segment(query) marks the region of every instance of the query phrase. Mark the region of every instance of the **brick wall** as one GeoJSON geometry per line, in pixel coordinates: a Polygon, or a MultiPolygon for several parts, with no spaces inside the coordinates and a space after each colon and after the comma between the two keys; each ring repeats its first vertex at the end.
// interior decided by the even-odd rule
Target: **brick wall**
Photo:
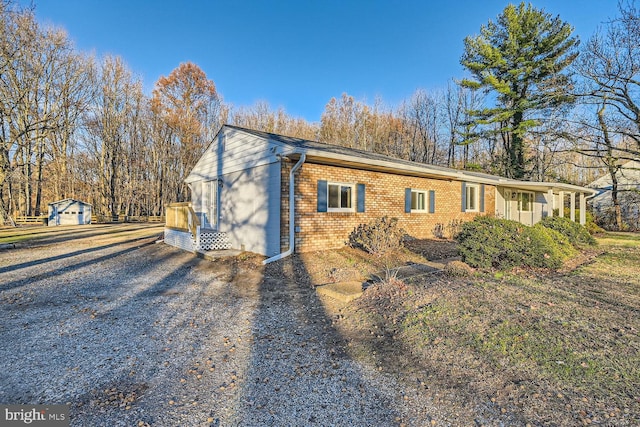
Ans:
{"type": "MultiPolygon", "coordinates": [[[[432,238],[438,226],[446,232],[452,221],[468,221],[480,214],[495,214],[495,186],[485,185],[485,213],[461,212],[461,182],[436,179],[422,178],[306,163],[296,173],[296,228],[296,252],[303,252],[342,247],[355,227],[360,224],[385,215],[398,218],[399,224],[410,235],[417,238],[432,238]],[[317,212],[317,180],[324,180],[342,183],[356,184],[365,183],[365,212],[317,212]],[[405,188],[428,191],[435,190],[435,213],[405,213],[405,188]]],[[[288,229],[289,217],[288,204],[289,182],[288,177],[292,164],[283,163],[282,174],[281,223],[282,250],[288,249],[288,229]]]]}

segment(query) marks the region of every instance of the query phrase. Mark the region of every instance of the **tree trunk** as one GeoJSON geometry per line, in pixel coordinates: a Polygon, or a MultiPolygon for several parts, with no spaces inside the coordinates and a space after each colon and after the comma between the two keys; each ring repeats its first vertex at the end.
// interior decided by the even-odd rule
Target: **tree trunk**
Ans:
{"type": "Polygon", "coordinates": [[[616,224],[616,228],[619,232],[623,230],[623,225],[621,209],[620,202],[618,196],[618,184],[616,174],[615,172],[611,173],[612,183],[612,188],[611,192],[612,200],[613,205],[616,224]]]}
{"type": "Polygon", "coordinates": [[[517,130],[523,119],[523,112],[515,112],[513,119],[513,124],[511,132],[511,141],[509,153],[509,166],[510,170],[509,173],[511,178],[518,179],[523,179],[525,174],[524,165],[524,140],[517,130]]]}
{"type": "Polygon", "coordinates": [[[623,227],[621,209],[618,197],[618,186],[617,173],[619,169],[617,165],[617,160],[613,155],[613,142],[610,137],[609,130],[605,117],[605,104],[604,102],[597,112],[598,122],[602,131],[604,142],[606,149],[606,153],[603,159],[604,162],[607,167],[612,183],[612,202],[613,204],[617,230],[622,230],[623,227]]]}
{"type": "Polygon", "coordinates": [[[35,216],[40,216],[41,214],[42,185],[44,162],[45,153],[44,146],[44,141],[41,137],[38,142],[37,148],[36,159],[36,196],[34,212],[35,216]]]}

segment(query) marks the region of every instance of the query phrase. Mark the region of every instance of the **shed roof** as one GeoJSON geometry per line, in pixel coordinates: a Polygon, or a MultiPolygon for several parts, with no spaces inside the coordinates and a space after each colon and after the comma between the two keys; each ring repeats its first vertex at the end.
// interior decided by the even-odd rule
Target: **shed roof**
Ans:
{"type": "Polygon", "coordinates": [[[55,205],[73,202],[77,202],[82,204],[92,206],[91,204],[75,199],[71,198],[67,198],[61,200],[48,203],[48,205],[55,205]]]}
{"type": "Polygon", "coordinates": [[[295,159],[304,153],[308,160],[320,163],[344,166],[361,169],[454,180],[475,182],[499,186],[536,191],[546,191],[551,190],[577,192],[596,194],[595,190],[567,183],[523,181],[501,177],[484,173],[456,169],[395,158],[381,154],[335,145],[240,127],[232,125],[224,125],[219,132],[230,129],[250,134],[273,142],[289,149],[282,153],[295,159]]]}

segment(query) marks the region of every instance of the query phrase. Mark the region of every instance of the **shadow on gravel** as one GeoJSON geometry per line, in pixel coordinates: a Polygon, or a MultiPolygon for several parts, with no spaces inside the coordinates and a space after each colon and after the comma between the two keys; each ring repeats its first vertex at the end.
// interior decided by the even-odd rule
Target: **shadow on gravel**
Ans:
{"type": "Polygon", "coordinates": [[[346,353],[345,342],[333,326],[313,288],[303,262],[296,255],[268,265],[265,269],[263,280],[259,288],[259,303],[252,326],[253,342],[247,375],[240,397],[239,425],[288,425],[292,426],[323,425],[396,425],[400,415],[393,406],[394,402],[364,377],[359,365],[352,361],[346,353]]]}
{"type": "Polygon", "coordinates": [[[0,234],[5,240],[10,241],[14,238],[20,246],[29,247],[34,247],[59,243],[87,238],[115,236],[119,234],[125,234],[145,229],[158,227],[158,234],[162,233],[162,229],[155,224],[97,224],[93,225],[74,226],[48,227],[43,226],[28,228],[4,229],[0,234]]]}
{"type": "MultiPolygon", "coordinates": [[[[198,353],[205,344],[207,331],[199,322],[204,316],[204,306],[201,297],[204,284],[199,284],[196,291],[190,290],[189,273],[202,261],[178,251],[167,251],[165,247],[147,247],[149,262],[138,266],[128,277],[126,283],[107,286],[93,286],[90,292],[83,295],[90,301],[95,300],[106,301],[105,307],[95,312],[95,322],[101,325],[98,330],[116,331],[122,338],[114,340],[116,346],[110,349],[105,347],[103,342],[106,338],[93,332],[91,324],[79,325],[73,333],[86,336],[86,340],[76,336],[75,341],[86,342],[86,352],[98,355],[102,377],[94,376],[93,384],[75,398],[70,412],[77,425],[109,425],[105,420],[116,420],[124,425],[137,425],[142,418],[154,425],[182,425],[181,421],[171,417],[172,411],[166,405],[165,392],[169,396],[180,396],[182,391],[174,383],[166,380],[166,370],[172,370],[173,362],[187,354],[198,353]],[[163,268],[166,272],[159,280],[150,281],[146,278],[163,266],[172,265],[171,269],[163,268]],[[148,392],[152,393],[146,402],[148,392]]],[[[79,352],[71,357],[79,361],[82,356],[79,352]]],[[[85,364],[81,370],[90,370],[92,366],[85,364]]],[[[173,378],[185,374],[181,372],[173,378]]]]}
{"type": "Polygon", "coordinates": [[[141,238],[139,239],[133,239],[96,247],[89,248],[69,253],[13,265],[0,268],[0,273],[12,272],[21,269],[48,263],[98,251],[129,244],[137,242],[141,242],[141,244],[99,257],[76,263],[61,269],[49,269],[32,276],[4,283],[0,287],[0,291],[5,290],[9,290],[35,281],[57,276],[70,271],[77,270],[92,264],[97,264],[108,259],[129,253],[148,245],[154,244],[155,238],[151,239],[147,238],[141,238]]]}
{"type": "MultiPolygon", "coordinates": [[[[138,241],[150,239],[147,236],[143,237],[126,240],[106,245],[93,247],[63,254],[22,263],[10,265],[5,267],[0,267],[0,273],[11,272],[20,269],[34,266],[63,259],[99,251],[110,248],[124,245],[138,241]]],[[[147,245],[154,242],[146,242],[147,245]]]]}

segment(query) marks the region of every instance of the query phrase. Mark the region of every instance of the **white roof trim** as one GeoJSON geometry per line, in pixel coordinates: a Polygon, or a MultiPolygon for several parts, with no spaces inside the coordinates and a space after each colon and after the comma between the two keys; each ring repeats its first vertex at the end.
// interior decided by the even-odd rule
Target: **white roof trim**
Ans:
{"type": "Polygon", "coordinates": [[[441,177],[445,179],[477,183],[519,189],[525,189],[544,192],[549,190],[574,192],[581,193],[596,194],[597,190],[571,184],[548,182],[536,182],[522,181],[479,173],[464,171],[458,171],[451,169],[450,171],[434,168],[429,165],[409,165],[404,163],[400,164],[396,162],[373,159],[366,159],[356,156],[352,156],[319,150],[298,147],[288,154],[305,154],[309,157],[316,157],[354,163],[363,165],[363,168],[374,166],[396,170],[400,172],[406,172],[441,177]]]}

